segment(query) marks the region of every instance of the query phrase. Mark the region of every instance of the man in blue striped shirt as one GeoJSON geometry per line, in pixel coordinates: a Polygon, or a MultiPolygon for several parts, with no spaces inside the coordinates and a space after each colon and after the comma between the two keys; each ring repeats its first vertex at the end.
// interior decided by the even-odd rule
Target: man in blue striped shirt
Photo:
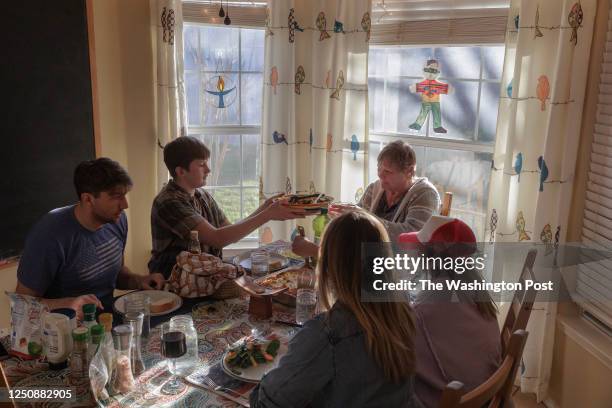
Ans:
{"type": "Polygon", "coordinates": [[[165,280],[161,274],[139,275],[133,274],[124,264],[123,255],[127,239],[127,220],[124,210],[128,208],[126,196],[133,184],[128,174],[118,163],[107,158],[100,158],[78,164],[74,174],[74,183],[79,200],[77,204],[55,209],[46,214],[29,232],[18,269],[17,293],[39,297],[52,309],[63,307],[73,308],[80,317],[83,304],[92,303],[108,311],[112,311],[113,289],[161,289],[165,280]]]}

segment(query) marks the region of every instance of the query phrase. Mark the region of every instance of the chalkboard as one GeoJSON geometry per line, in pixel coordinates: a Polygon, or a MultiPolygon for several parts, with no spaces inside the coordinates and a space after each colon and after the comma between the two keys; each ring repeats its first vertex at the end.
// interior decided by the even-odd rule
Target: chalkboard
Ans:
{"type": "Polygon", "coordinates": [[[3,117],[0,123],[0,170],[0,260],[18,255],[22,251],[27,232],[40,217],[52,209],[76,202],[77,198],[73,184],[73,171],[78,162],[95,158],[94,109],[91,75],[86,0],[22,0],[2,3],[3,47],[2,58],[2,81],[3,117]]]}

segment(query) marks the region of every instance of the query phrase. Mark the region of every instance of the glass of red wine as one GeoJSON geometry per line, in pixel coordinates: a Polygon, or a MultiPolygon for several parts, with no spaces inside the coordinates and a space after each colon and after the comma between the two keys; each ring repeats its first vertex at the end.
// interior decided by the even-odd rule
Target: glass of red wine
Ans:
{"type": "Polygon", "coordinates": [[[162,393],[170,395],[174,395],[182,392],[185,386],[179,379],[177,375],[176,364],[176,359],[182,357],[186,352],[186,339],[184,333],[171,328],[169,321],[161,325],[161,355],[168,360],[168,367],[172,377],[169,380],[162,388],[162,393]]]}

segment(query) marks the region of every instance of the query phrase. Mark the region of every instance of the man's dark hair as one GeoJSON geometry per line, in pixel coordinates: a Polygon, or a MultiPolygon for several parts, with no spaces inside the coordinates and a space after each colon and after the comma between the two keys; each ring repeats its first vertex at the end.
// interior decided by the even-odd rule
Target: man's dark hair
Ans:
{"type": "Polygon", "coordinates": [[[76,168],[74,174],[74,183],[79,201],[82,193],[90,193],[97,197],[101,191],[109,191],[116,187],[120,186],[131,187],[133,183],[126,170],[118,163],[108,158],[103,157],[93,160],[81,162],[76,168]]]}
{"type": "Polygon", "coordinates": [[[207,160],[210,156],[210,152],[203,142],[195,137],[189,136],[181,136],[172,141],[165,146],[163,154],[165,163],[172,177],[176,178],[176,168],[180,167],[188,171],[190,165],[193,160],[207,160]]]}

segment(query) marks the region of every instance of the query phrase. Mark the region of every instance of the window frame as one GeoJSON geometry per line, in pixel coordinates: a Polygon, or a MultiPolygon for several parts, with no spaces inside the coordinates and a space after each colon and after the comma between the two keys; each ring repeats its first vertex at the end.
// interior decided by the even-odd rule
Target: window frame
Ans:
{"type": "MultiPolygon", "coordinates": [[[[264,31],[266,27],[252,27],[230,26],[239,29],[238,38],[238,70],[216,71],[201,68],[201,33],[199,29],[196,54],[198,65],[195,69],[183,69],[184,75],[195,74],[201,87],[203,79],[206,74],[217,73],[236,75],[238,79],[236,85],[238,93],[236,101],[238,113],[238,124],[203,126],[205,116],[202,97],[202,92],[200,88],[198,96],[200,100],[199,125],[191,125],[188,120],[187,127],[187,134],[191,135],[220,137],[225,136],[239,136],[240,144],[240,182],[236,185],[206,185],[206,190],[214,194],[215,190],[224,189],[237,189],[240,193],[240,220],[250,215],[245,213],[244,194],[245,189],[252,189],[258,187],[244,184],[244,135],[258,135],[261,142],[262,125],[242,124],[242,74],[259,74],[264,75],[264,71],[242,70],[242,30],[257,30],[264,31]]],[[[189,27],[203,27],[228,28],[220,25],[199,22],[185,21],[183,30],[189,27]]],[[[250,235],[243,238],[238,242],[250,242],[259,241],[258,237],[250,235]]],[[[257,178],[261,175],[257,174],[257,178]]]]}

